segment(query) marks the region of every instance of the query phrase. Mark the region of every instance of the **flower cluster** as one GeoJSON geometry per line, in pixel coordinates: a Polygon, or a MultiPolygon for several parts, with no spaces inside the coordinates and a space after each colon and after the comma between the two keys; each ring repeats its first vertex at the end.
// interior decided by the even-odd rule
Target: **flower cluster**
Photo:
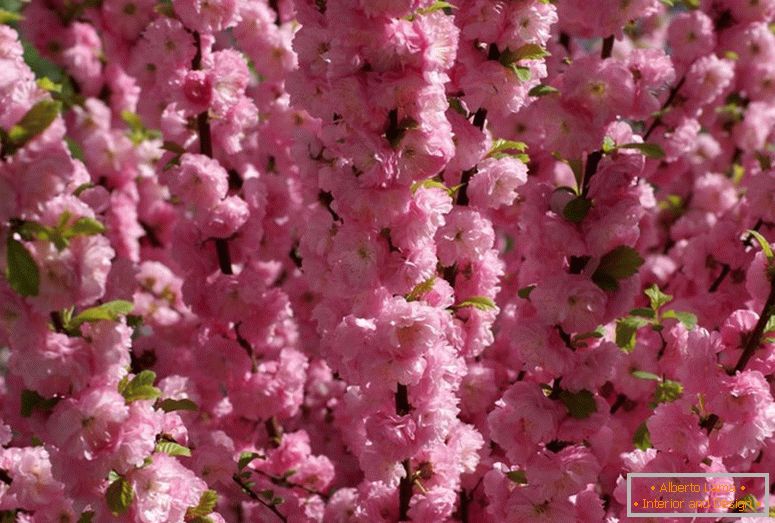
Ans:
{"type": "MultiPolygon", "coordinates": [[[[775,147],[775,1],[709,0],[519,0],[171,0],[31,0],[20,14],[0,9],[0,344],[0,519],[27,522],[413,521],[594,522],[626,520],[628,472],[767,472],[775,467],[775,147]]],[[[764,494],[751,488],[750,503],[762,503],[764,494]]]]}

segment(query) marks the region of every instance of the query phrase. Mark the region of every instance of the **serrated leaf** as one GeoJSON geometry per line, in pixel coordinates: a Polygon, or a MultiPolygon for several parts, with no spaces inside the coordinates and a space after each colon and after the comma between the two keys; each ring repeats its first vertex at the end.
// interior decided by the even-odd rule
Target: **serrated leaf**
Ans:
{"type": "Polygon", "coordinates": [[[238,469],[242,470],[249,465],[252,461],[256,459],[261,458],[261,455],[255,452],[246,451],[241,453],[238,462],[238,469]]]}
{"type": "Polygon", "coordinates": [[[105,229],[104,225],[96,219],[88,217],[79,217],[65,232],[66,237],[85,236],[90,236],[103,233],[105,229]]]}
{"type": "Polygon", "coordinates": [[[639,370],[635,370],[631,372],[632,376],[636,378],[645,380],[662,381],[661,377],[653,373],[647,371],[639,370]]]}
{"type": "Polygon", "coordinates": [[[124,397],[127,403],[140,400],[154,400],[160,396],[161,391],[153,385],[156,375],[153,371],[145,370],[138,374],[130,381],[123,384],[119,383],[119,390],[124,397]]]}
{"type": "Polygon", "coordinates": [[[162,440],[156,443],[155,450],[157,452],[164,453],[170,456],[177,457],[177,456],[190,457],[191,453],[190,449],[173,441],[162,440]]]}
{"type": "MultiPolygon", "coordinates": [[[[513,151],[523,152],[527,150],[527,146],[524,142],[500,139],[496,139],[493,143],[492,146],[488,152],[487,157],[493,157],[499,154],[506,153],[513,151]]],[[[513,153],[509,153],[509,155],[514,155],[513,153]]]]}
{"type": "Polygon", "coordinates": [[[678,311],[673,310],[669,310],[662,313],[662,318],[676,319],[685,326],[687,330],[692,330],[697,324],[698,320],[696,315],[692,313],[688,312],[678,311]]]}
{"type": "Polygon", "coordinates": [[[569,221],[573,223],[580,223],[587,215],[593,203],[588,199],[583,197],[577,197],[566,204],[563,210],[563,216],[569,221]]]}
{"type": "Polygon", "coordinates": [[[47,413],[51,411],[58,402],[60,398],[46,398],[40,395],[37,391],[26,389],[21,391],[20,400],[20,415],[26,418],[32,415],[33,411],[38,410],[47,413]]]}
{"type": "Polygon", "coordinates": [[[603,256],[596,270],[592,276],[592,281],[605,290],[615,290],[618,286],[618,280],[626,278],[636,274],[639,268],[644,261],[637,251],[631,247],[627,246],[619,246],[603,256]]]}
{"type": "Polygon", "coordinates": [[[525,471],[521,470],[514,470],[506,472],[506,477],[513,482],[519,484],[527,484],[527,479],[525,471]]]}
{"type": "Polygon", "coordinates": [[[764,236],[757,231],[753,230],[748,230],[747,233],[755,239],[760,245],[763,252],[765,256],[768,261],[772,261],[774,256],[773,251],[770,244],[764,236]]]}
{"type": "Polygon", "coordinates": [[[558,94],[560,91],[552,86],[540,84],[531,89],[528,93],[529,96],[536,97],[541,97],[554,94],[558,94]]]}
{"type": "Polygon", "coordinates": [[[615,343],[621,348],[629,352],[633,350],[635,346],[637,333],[638,329],[649,324],[649,322],[642,318],[634,316],[629,316],[616,321],[615,343]]]}
{"type": "Polygon", "coordinates": [[[634,149],[639,151],[645,156],[649,158],[656,159],[662,159],[665,157],[665,153],[659,145],[651,143],[627,143],[629,144],[620,145],[619,148],[622,149],[634,149]]]}
{"type": "Polygon", "coordinates": [[[110,484],[106,492],[106,501],[109,508],[113,515],[117,516],[126,512],[134,499],[134,491],[131,484],[124,477],[120,477],[110,484]]]}
{"type": "Polygon", "coordinates": [[[529,285],[518,290],[518,296],[523,299],[528,299],[533,290],[536,288],[536,285],[529,285]]]}
{"type": "Polygon", "coordinates": [[[653,311],[657,311],[660,307],[672,301],[673,297],[674,296],[663,293],[656,284],[654,284],[644,291],[644,292],[649,299],[651,308],[653,311]]]}
{"type": "Polygon", "coordinates": [[[521,60],[539,60],[551,55],[545,48],[544,48],[537,44],[528,43],[520,47],[513,51],[507,48],[502,52],[499,60],[505,67],[521,60]]]}
{"type": "Polygon", "coordinates": [[[634,434],[632,442],[635,447],[643,451],[644,451],[652,447],[650,439],[650,435],[645,421],[639,425],[634,434]]]}
{"type": "Polygon", "coordinates": [[[650,308],[637,308],[630,311],[630,315],[635,316],[651,319],[655,318],[656,315],[655,311],[650,308]]]}
{"type": "Polygon", "coordinates": [[[7,132],[6,138],[8,142],[4,144],[4,154],[11,154],[25,145],[31,140],[46,130],[56,118],[60,111],[62,106],[60,102],[48,99],[39,101],[27,112],[17,124],[12,126],[7,132]]]}
{"type": "Polygon", "coordinates": [[[133,309],[135,305],[131,302],[123,300],[114,300],[85,310],[78,314],[71,323],[71,327],[76,328],[86,322],[107,321],[115,321],[122,316],[127,316],[133,309]]]}
{"type": "Polygon", "coordinates": [[[416,285],[410,292],[406,297],[406,301],[417,301],[424,295],[432,290],[436,281],[436,277],[434,276],[416,285]]]}
{"type": "Polygon", "coordinates": [[[182,411],[180,410],[189,411],[198,411],[198,406],[194,402],[188,399],[173,399],[169,398],[163,400],[159,402],[158,407],[165,412],[182,411]]]}
{"type": "Polygon", "coordinates": [[[430,7],[419,9],[417,12],[418,15],[426,15],[440,10],[449,9],[456,9],[456,6],[448,2],[440,0],[436,0],[430,7]]]}
{"type": "Polygon", "coordinates": [[[480,310],[486,311],[491,310],[497,307],[491,298],[484,296],[475,296],[453,306],[456,308],[474,307],[480,310]]]}
{"type": "Polygon", "coordinates": [[[216,491],[212,490],[207,490],[201,494],[198,504],[193,507],[189,507],[186,512],[185,519],[187,521],[194,518],[207,516],[213,512],[216,506],[218,498],[216,491]]]}
{"type": "Polygon", "coordinates": [[[586,419],[597,410],[595,399],[593,394],[589,390],[584,390],[574,393],[564,390],[560,393],[559,397],[565,406],[570,416],[576,419],[586,419]]]}
{"type": "Polygon", "coordinates": [[[524,82],[528,82],[532,78],[532,74],[530,68],[528,67],[515,64],[511,64],[509,67],[515,74],[520,81],[524,82]]]}
{"type": "Polygon", "coordinates": [[[21,296],[36,296],[39,292],[40,279],[38,267],[34,259],[25,246],[19,241],[9,237],[7,243],[6,278],[12,289],[21,296]]]}
{"type": "Polygon", "coordinates": [[[439,189],[451,195],[453,194],[453,190],[448,187],[442,183],[432,178],[412,183],[411,190],[414,195],[417,191],[422,188],[434,188],[439,189]]]}

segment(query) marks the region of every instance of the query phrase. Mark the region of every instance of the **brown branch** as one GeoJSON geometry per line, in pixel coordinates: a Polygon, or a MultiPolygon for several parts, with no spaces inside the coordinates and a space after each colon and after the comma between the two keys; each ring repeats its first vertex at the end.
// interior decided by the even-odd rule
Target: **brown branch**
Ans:
{"type": "Polygon", "coordinates": [[[243,479],[236,473],[231,477],[241,488],[244,493],[253,500],[262,504],[278,517],[282,522],[287,523],[287,518],[271,503],[263,499],[251,489],[249,485],[243,481],[243,479]]]}

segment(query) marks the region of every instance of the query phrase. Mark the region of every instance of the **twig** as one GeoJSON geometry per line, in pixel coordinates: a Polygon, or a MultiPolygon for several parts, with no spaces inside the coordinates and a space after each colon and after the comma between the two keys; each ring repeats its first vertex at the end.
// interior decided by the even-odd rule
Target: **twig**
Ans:
{"type": "Polygon", "coordinates": [[[249,496],[253,500],[259,502],[267,508],[279,518],[282,522],[287,523],[287,518],[271,503],[263,499],[251,489],[249,485],[245,483],[239,475],[235,473],[232,478],[242,489],[245,494],[249,496]]]}

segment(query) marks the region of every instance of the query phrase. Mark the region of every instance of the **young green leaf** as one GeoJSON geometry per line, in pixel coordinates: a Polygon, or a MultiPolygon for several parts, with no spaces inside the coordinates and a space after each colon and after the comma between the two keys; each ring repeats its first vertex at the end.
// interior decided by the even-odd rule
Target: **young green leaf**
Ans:
{"type": "Polygon", "coordinates": [[[155,451],[167,454],[167,455],[177,457],[177,456],[190,457],[191,453],[190,449],[173,441],[166,440],[162,440],[157,443],[155,447],[155,451]]]}
{"type": "Polygon", "coordinates": [[[528,93],[529,96],[536,97],[541,97],[559,93],[559,90],[549,85],[539,84],[531,89],[528,93]]]}
{"type": "Polygon", "coordinates": [[[757,231],[753,230],[747,230],[748,234],[757,240],[760,245],[763,252],[765,256],[768,261],[772,261],[775,256],[772,249],[770,244],[764,236],[757,231]]]}
{"type": "Polygon", "coordinates": [[[19,241],[9,237],[7,243],[7,253],[6,276],[11,288],[21,296],[36,296],[39,291],[40,278],[38,267],[34,259],[25,246],[19,241]]]}
{"type": "Polygon", "coordinates": [[[528,299],[530,295],[532,292],[536,287],[535,285],[530,285],[525,287],[518,290],[518,297],[522,298],[523,299],[528,299]]]}
{"type": "Polygon", "coordinates": [[[639,370],[635,370],[631,372],[632,376],[636,378],[645,380],[662,381],[662,378],[655,374],[647,371],[639,370]]]}
{"type": "Polygon", "coordinates": [[[155,400],[160,396],[161,392],[159,389],[153,386],[156,376],[153,371],[145,370],[138,374],[130,381],[123,382],[119,384],[119,391],[124,397],[127,403],[139,400],[155,400]]]}
{"type": "Polygon", "coordinates": [[[88,217],[80,217],[68,228],[67,228],[65,233],[66,237],[85,236],[90,236],[100,234],[104,232],[105,228],[103,224],[95,219],[88,217]]]}
{"type": "Polygon", "coordinates": [[[564,390],[558,396],[565,406],[570,416],[576,419],[586,419],[597,410],[594,396],[589,390],[584,390],[574,393],[564,390]]]}
{"type": "Polygon", "coordinates": [[[633,439],[633,445],[640,450],[644,451],[652,447],[650,439],[650,435],[645,421],[639,425],[634,434],[633,439]]]}
{"type": "Polygon", "coordinates": [[[651,308],[653,311],[657,311],[660,307],[672,301],[673,296],[663,293],[656,284],[654,284],[644,291],[649,299],[651,308]]]}
{"type": "Polygon", "coordinates": [[[588,199],[583,197],[577,197],[566,204],[563,210],[563,216],[569,221],[573,223],[580,223],[587,215],[592,206],[592,202],[588,199]]]}
{"type": "Polygon", "coordinates": [[[134,491],[131,483],[121,476],[110,484],[106,492],[106,501],[109,508],[114,516],[118,516],[126,512],[134,499],[134,491]]]}
{"type": "Polygon", "coordinates": [[[416,285],[410,292],[406,297],[406,301],[416,301],[420,299],[425,294],[433,289],[436,279],[435,277],[432,277],[427,280],[416,285]]]}
{"type": "Polygon", "coordinates": [[[687,330],[692,330],[696,326],[698,321],[697,316],[692,313],[672,310],[668,310],[663,313],[662,316],[663,319],[676,319],[685,326],[687,330]]]}
{"type": "Polygon", "coordinates": [[[654,394],[654,400],[656,404],[671,402],[681,397],[683,393],[683,386],[678,382],[670,380],[665,380],[658,384],[654,394]]]}
{"type": "Polygon", "coordinates": [[[630,311],[630,315],[649,319],[653,319],[656,315],[655,311],[650,308],[637,308],[630,311]]]}
{"type": "Polygon", "coordinates": [[[7,143],[3,145],[5,154],[11,154],[21,148],[32,139],[45,131],[56,118],[61,110],[61,103],[54,100],[46,99],[38,102],[26,113],[18,123],[10,128],[7,133],[7,143]]]}
{"type": "Polygon", "coordinates": [[[474,307],[480,310],[486,311],[487,310],[495,309],[496,307],[495,303],[489,297],[483,296],[475,296],[469,298],[458,304],[454,305],[455,308],[474,307]]]}
{"type": "Polygon", "coordinates": [[[633,316],[628,316],[616,321],[615,341],[618,346],[628,352],[630,352],[635,348],[637,332],[640,328],[649,324],[649,321],[639,317],[633,316]]]}
{"type": "Polygon", "coordinates": [[[622,149],[635,149],[641,152],[645,156],[652,159],[662,159],[665,157],[665,153],[659,145],[651,143],[627,143],[629,144],[620,145],[619,148],[622,149]]]}
{"type": "Polygon", "coordinates": [[[519,484],[527,484],[527,479],[525,471],[521,470],[514,470],[506,472],[506,477],[513,482],[519,484]]]}
{"type": "Polygon", "coordinates": [[[119,317],[128,315],[132,311],[134,306],[132,302],[121,300],[114,300],[85,310],[78,314],[72,321],[68,327],[75,329],[86,322],[107,321],[116,321],[119,317]]]}
{"type": "Polygon", "coordinates": [[[186,510],[185,520],[188,521],[197,517],[203,517],[212,513],[216,506],[218,498],[216,491],[212,490],[207,490],[201,494],[198,504],[196,506],[190,507],[186,510]]]}
{"type": "Polygon", "coordinates": [[[189,399],[173,399],[169,398],[163,400],[158,403],[158,407],[165,412],[182,411],[198,411],[198,405],[189,399]]]}
{"type": "Polygon", "coordinates": [[[644,261],[636,250],[628,246],[619,246],[603,256],[596,270],[593,274],[591,280],[604,290],[616,290],[618,287],[618,280],[629,277],[637,273],[638,269],[644,261]]]}
{"type": "Polygon", "coordinates": [[[241,471],[250,464],[253,460],[261,458],[261,455],[255,452],[246,451],[241,453],[238,462],[238,469],[241,471]]]}
{"type": "Polygon", "coordinates": [[[603,140],[601,149],[605,154],[609,154],[616,150],[616,144],[614,140],[609,136],[605,136],[603,140]]]}

